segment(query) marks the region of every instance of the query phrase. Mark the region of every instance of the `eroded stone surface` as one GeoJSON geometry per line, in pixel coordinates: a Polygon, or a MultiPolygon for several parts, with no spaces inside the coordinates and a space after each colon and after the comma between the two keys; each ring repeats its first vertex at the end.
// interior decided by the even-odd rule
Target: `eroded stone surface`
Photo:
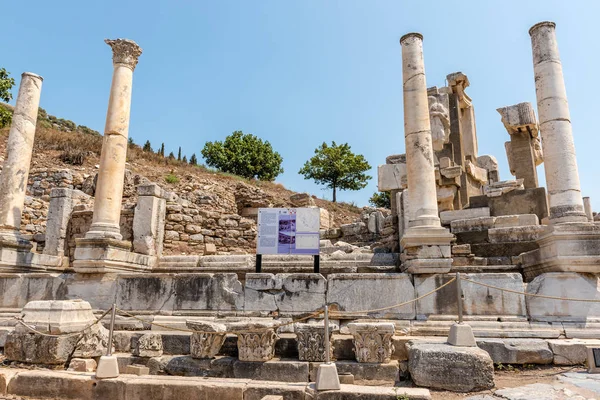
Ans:
{"type": "Polygon", "coordinates": [[[461,392],[466,392],[494,388],[494,374],[493,363],[488,353],[481,349],[474,347],[460,347],[439,343],[427,343],[409,342],[408,346],[409,356],[409,371],[414,382],[419,386],[461,392]]]}
{"type": "Polygon", "coordinates": [[[220,323],[205,321],[196,321],[188,320],[186,322],[187,328],[201,332],[196,332],[192,333],[190,341],[190,353],[192,357],[201,359],[208,358],[214,358],[218,353],[225,340],[226,325],[220,323]]]}

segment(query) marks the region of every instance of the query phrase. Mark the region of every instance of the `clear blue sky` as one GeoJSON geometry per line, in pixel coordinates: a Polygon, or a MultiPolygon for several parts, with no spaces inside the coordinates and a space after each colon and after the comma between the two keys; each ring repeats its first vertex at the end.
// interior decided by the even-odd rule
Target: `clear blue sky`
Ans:
{"type": "Polygon", "coordinates": [[[570,104],[583,194],[591,196],[596,210],[600,212],[600,191],[598,177],[598,96],[596,87],[599,59],[596,29],[600,1],[563,1],[305,1],[79,1],[13,1],[3,4],[3,39],[0,63],[18,80],[22,71],[35,72],[45,77],[41,104],[48,112],[102,132],[112,74],[111,51],[102,39],[124,37],[137,41],[144,50],[134,75],[130,136],[139,144],[149,139],[155,149],[164,141],[168,153],[182,146],[186,155],[198,154],[206,141],[221,140],[236,129],[267,139],[283,155],[285,173],[276,179],[292,190],[305,191],[330,199],[331,193],[296,174],[321,141],[349,142],[355,152],[363,153],[373,167],[371,184],[360,192],[341,192],[338,199],[364,205],[376,188],[376,168],[389,154],[404,153],[400,36],[415,31],[423,33],[428,86],[443,86],[446,74],[462,70],[472,82],[468,91],[475,105],[480,154],[494,154],[501,163],[501,179],[510,179],[503,143],[509,139],[495,108],[525,101],[536,103],[528,28],[542,20],[555,20],[570,104]]]}

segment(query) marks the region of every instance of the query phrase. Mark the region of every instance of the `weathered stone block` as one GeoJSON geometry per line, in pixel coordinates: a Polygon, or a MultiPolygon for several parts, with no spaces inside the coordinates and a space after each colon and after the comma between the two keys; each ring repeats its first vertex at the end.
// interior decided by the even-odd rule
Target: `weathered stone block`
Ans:
{"type": "Polygon", "coordinates": [[[69,364],[68,370],[80,372],[94,372],[97,367],[97,362],[93,359],[72,358],[69,364]]]}
{"type": "Polygon", "coordinates": [[[65,364],[69,359],[74,350],[78,340],[77,336],[48,337],[33,333],[12,332],[7,338],[4,349],[4,354],[8,360],[36,364],[52,365],[65,364]]]}
{"type": "Polygon", "coordinates": [[[273,358],[275,351],[275,342],[278,337],[274,330],[275,323],[271,322],[235,322],[228,324],[229,331],[233,331],[238,337],[237,343],[239,360],[244,361],[268,361],[273,358]]]}
{"type": "Polygon", "coordinates": [[[245,302],[244,309],[247,311],[270,311],[293,312],[309,312],[324,306],[325,302],[325,296],[327,280],[320,274],[258,274],[251,273],[246,274],[245,291],[245,302]]]}
{"type": "MultiPolygon", "coordinates": [[[[525,296],[489,288],[462,280],[461,285],[463,296],[463,311],[465,315],[501,315],[526,316],[525,296]]],[[[456,288],[455,284],[450,284],[429,296],[417,302],[417,318],[422,318],[432,314],[457,315],[457,310],[456,288]]],[[[518,291],[524,291],[524,284],[520,273],[473,273],[471,274],[461,274],[461,277],[498,287],[518,291]]],[[[416,296],[420,296],[433,290],[453,278],[454,274],[443,274],[425,276],[414,276],[416,296]]]]}
{"type": "Polygon", "coordinates": [[[553,354],[545,340],[539,339],[499,339],[487,338],[477,340],[477,346],[489,353],[494,363],[511,364],[550,364],[553,360],[553,354]]]}
{"type": "Polygon", "coordinates": [[[387,164],[378,166],[378,191],[387,191],[401,189],[407,186],[407,181],[406,164],[387,164]]]}
{"type": "Polygon", "coordinates": [[[408,274],[386,273],[382,274],[354,273],[352,274],[332,274],[328,276],[328,283],[327,302],[332,305],[332,309],[336,306],[348,316],[363,316],[368,315],[372,317],[385,318],[411,319],[415,318],[415,310],[414,303],[400,307],[369,313],[365,311],[391,306],[414,298],[414,288],[408,274]]]}
{"type": "MultiPolygon", "coordinates": [[[[569,272],[552,272],[539,275],[534,280],[527,284],[527,293],[558,297],[563,298],[600,299],[599,279],[591,274],[581,274],[569,272]]],[[[600,318],[600,303],[559,300],[526,296],[527,307],[530,318],[535,321],[585,321],[589,318],[600,318]]]]}
{"type": "Polygon", "coordinates": [[[481,217],[490,217],[490,209],[487,207],[481,207],[479,208],[471,208],[459,210],[444,211],[440,213],[440,220],[443,225],[449,225],[452,221],[459,220],[469,219],[481,217]]]}
{"type": "Polygon", "coordinates": [[[409,370],[414,383],[419,386],[459,392],[467,392],[494,388],[494,370],[492,360],[487,352],[476,347],[461,347],[438,343],[429,343],[409,342],[408,348],[409,354],[409,370]]]}

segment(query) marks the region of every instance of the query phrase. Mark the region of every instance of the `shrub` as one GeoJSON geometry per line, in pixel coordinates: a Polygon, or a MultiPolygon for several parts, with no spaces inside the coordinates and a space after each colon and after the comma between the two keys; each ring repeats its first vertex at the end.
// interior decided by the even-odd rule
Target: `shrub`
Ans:
{"type": "Polygon", "coordinates": [[[72,148],[66,150],[61,153],[59,157],[61,161],[67,164],[76,165],[83,165],[85,160],[87,156],[87,151],[72,148]]]}
{"type": "Polygon", "coordinates": [[[165,179],[166,182],[171,184],[175,184],[179,182],[179,178],[176,176],[171,172],[171,173],[166,176],[165,179]]]}

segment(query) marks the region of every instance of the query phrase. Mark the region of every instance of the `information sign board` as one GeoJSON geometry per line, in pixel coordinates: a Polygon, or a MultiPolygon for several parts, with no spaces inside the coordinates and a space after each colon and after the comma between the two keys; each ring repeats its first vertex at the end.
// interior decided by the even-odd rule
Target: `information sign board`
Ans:
{"type": "Polygon", "coordinates": [[[260,208],[258,214],[258,229],[257,254],[295,254],[318,255],[320,238],[319,232],[320,226],[320,210],[317,208],[260,208]]]}

